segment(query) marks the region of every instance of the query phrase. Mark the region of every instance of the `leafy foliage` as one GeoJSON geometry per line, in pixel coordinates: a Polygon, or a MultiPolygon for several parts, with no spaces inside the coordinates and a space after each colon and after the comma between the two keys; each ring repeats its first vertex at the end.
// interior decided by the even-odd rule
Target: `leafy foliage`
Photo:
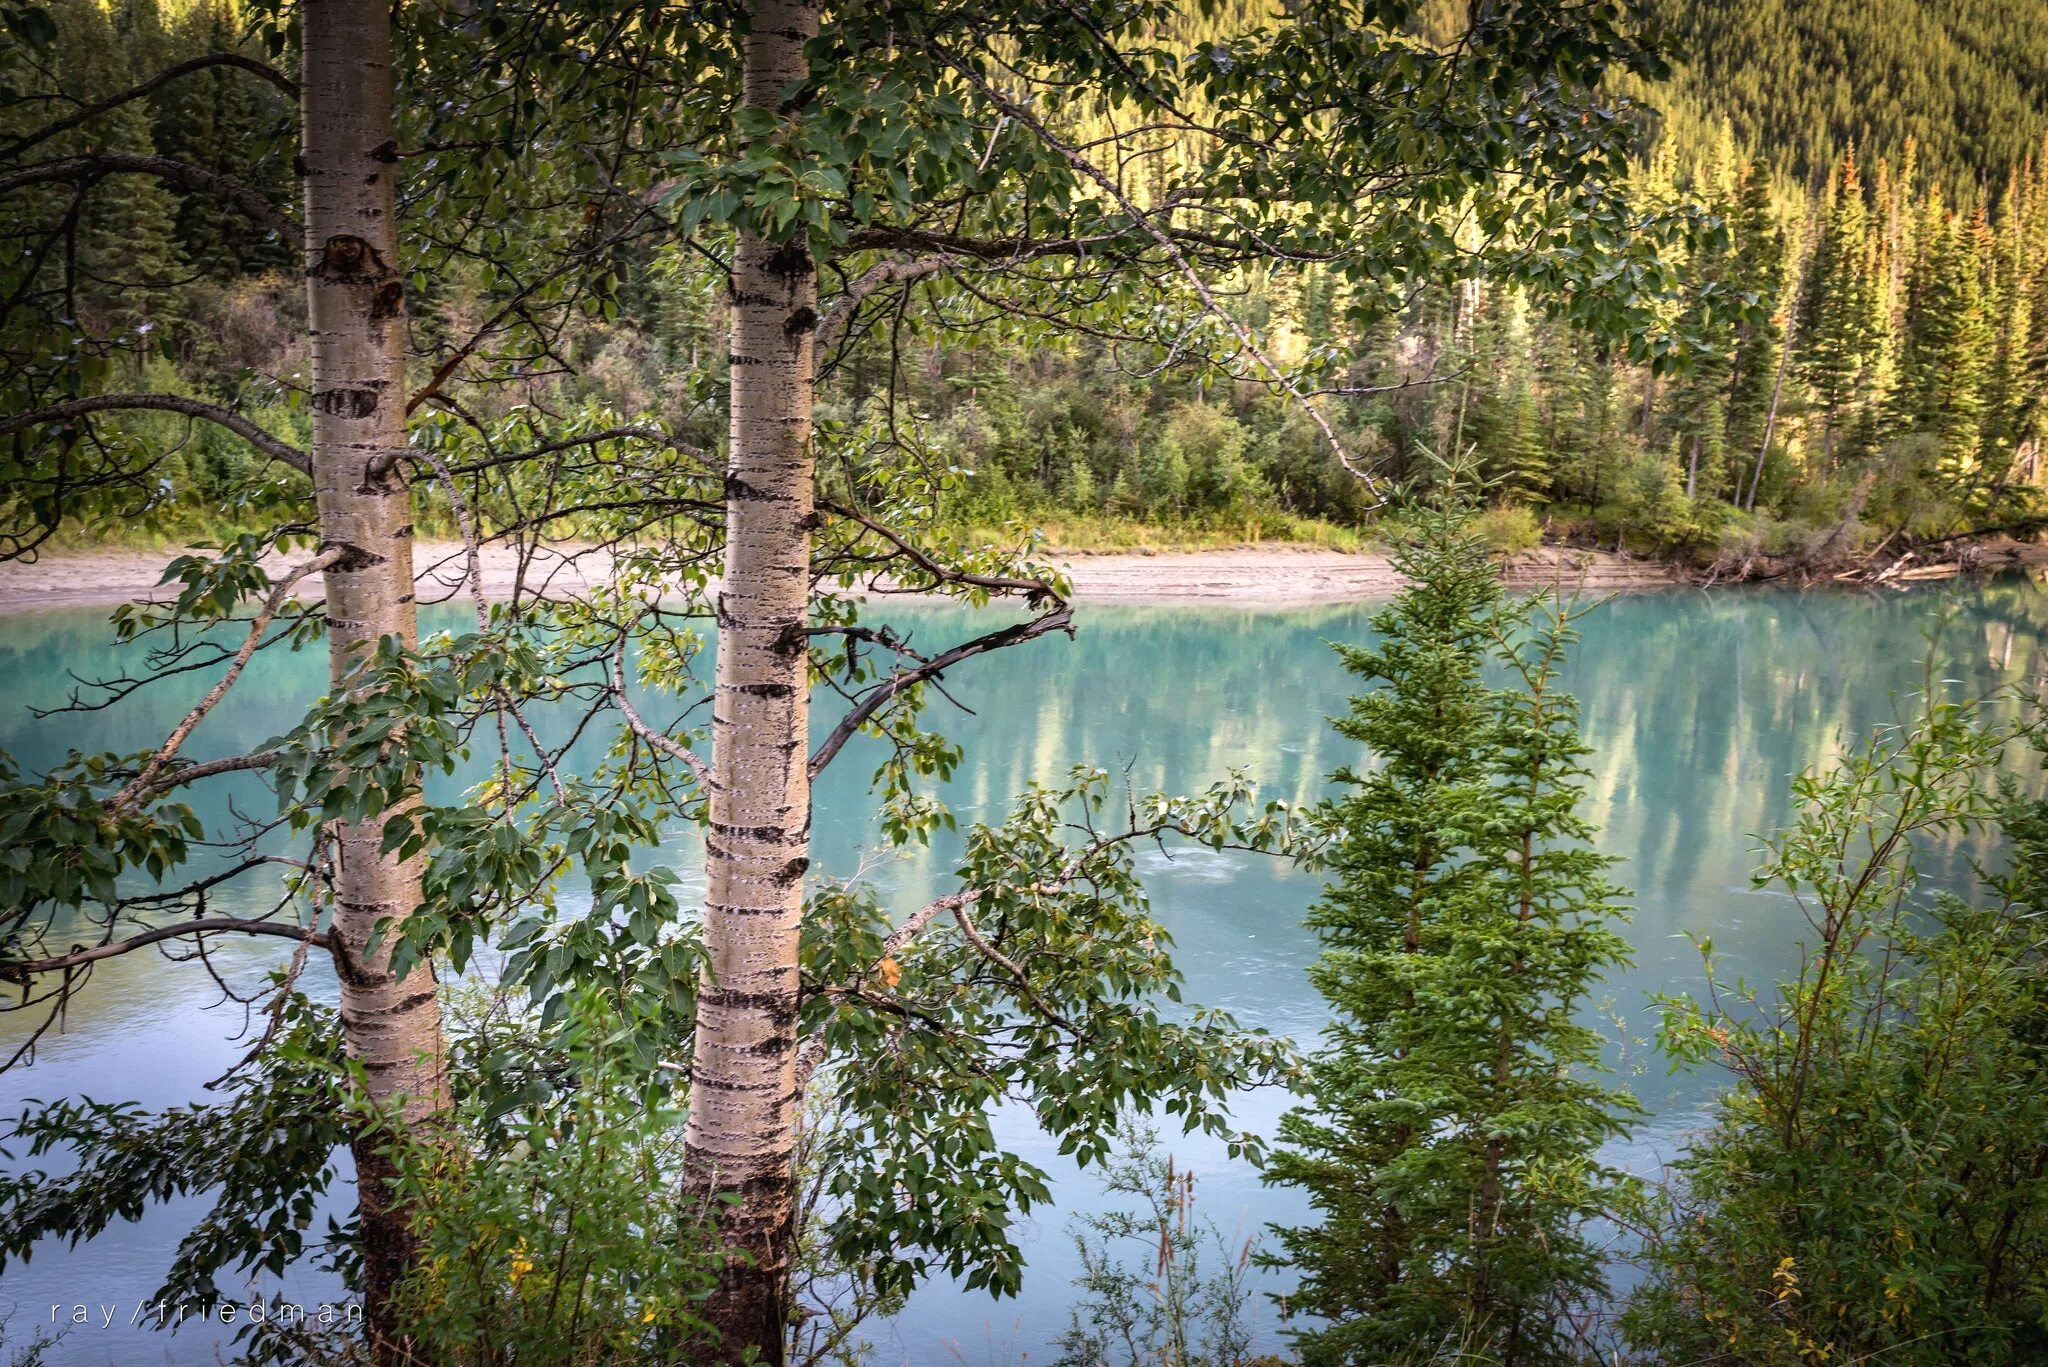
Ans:
{"type": "MultiPolygon", "coordinates": [[[[67,1172],[24,1167],[0,1179],[0,1259],[27,1260],[37,1240],[56,1235],[75,1245],[119,1222],[139,1221],[151,1204],[179,1195],[212,1194],[211,1211],[186,1234],[152,1302],[199,1307],[216,1305],[222,1297],[216,1278],[224,1272],[279,1271],[311,1251],[307,1237],[318,1203],[335,1178],[335,1154],[361,1120],[351,1108],[333,1013],[294,993],[280,996],[260,1068],[246,1063],[229,1078],[230,1101],[172,1108],[154,1116],[131,1103],[70,1099],[30,1104],[7,1131],[7,1142],[29,1159],[62,1153],[71,1164],[67,1172]]],[[[349,1245],[341,1239],[328,1248],[346,1267],[349,1245]]]]}
{"type": "MultiPolygon", "coordinates": [[[[654,1359],[702,1336],[696,1309],[715,1279],[718,1250],[699,1207],[681,1188],[679,1119],[672,1088],[635,1064],[632,1045],[639,1035],[618,1003],[599,990],[583,990],[547,1036],[559,1086],[546,1100],[503,1112],[488,1087],[471,1088],[454,1123],[462,1142],[425,1144],[399,1133],[392,1136],[396,1196],[413,1215],[420,1257],[399,1295],[398,1314],[419,1354],[442,1363],[540,1365],[654,1359]]],[[[471,1049],[507,1048],[520,1022],[502,1018],[473,1035],[471,1049]]]]}
{"type": "Polygon", "coordinates": [[[933,1268],[999,1294],[1015,1292],[1024,1271],[1011,1220],[1048,1197],[1044,1172],[995,1143],[990,1114],[1004,1099],[1026,1103],[1061,1151],[1087,1166],[1110,1157],[1120,1113],[1154,1109],[1243,1153],[1258,1148],[1256,1137],[1229,1129],[1226,1106],[1239,1089],[1285,1077],[1291,1061],[1286,1044],[1208,1009],[1182,1010],[1169,933],[1152,917],[1131,858],[1137,843],[1177,837],[1199,846],[1280,854],[1314,845],[1315,835],[1281,804],[1251,807],[1249,787],[1235,778],[1195,797],[1133,796],[1125,823],[1101,824],[1111,792],[1105,771],[1082,768],[1064,788],[1027,791],[1003,825],[971,828],[948,921],[892,948],[881,909],[857,887],[826,887],[811,901],[805,1017],[824,1045],[838,1123],[819,1154],[834,1205],[829,1234],[842,1261],[872,1267],[882,1289],[907,1288],[933,1268]]]}
{"type": "Polygon", "coordinates": [[[1774,987],[1725,978],[1702,940],[1711,978],[1705,995],[1669,999],[1662,1033],[1674,1060],[1725,1067],[1734,1078],[1710,1129],[1681,1157],[1645,1250],[1649,1279],[1634,1297],[1624,1327],[1662,1362],[1718,1356],[1782,1364],[1876,1356],[1908,1363],[2021,1363],[2041,1356],[2044,1274],[2048,1274],[2048,1184],[2044,1184],[2042,905],[2047,809],[2009,785],[1998,796],[1990,781],[2008,747],[2039,734],[2033,705],[2017,728],[1992,722],[1976,704],[1947,699],[1933,686],[1912,716],[1835,763],[1797,779],[1798,821],[1772,842],[1757,882],[1787,892],[1813,929],[1797,975],[1774,987]],[[1943,843],[1996,818],[2011,841],[2013,864],[1969,898],[1922,895],[1923,860],[1943,843]]]}

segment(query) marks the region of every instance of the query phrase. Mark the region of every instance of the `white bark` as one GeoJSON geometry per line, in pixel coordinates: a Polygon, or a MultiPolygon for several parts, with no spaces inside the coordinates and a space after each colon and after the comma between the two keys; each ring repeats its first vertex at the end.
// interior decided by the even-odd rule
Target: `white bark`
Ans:
{"type": "MultiPolygon", "coordinates": [[[[716,1359],[736,1362],[749,1347],[770,1365],[784,1360],[798,1096],[796,1078],[799,934],[811,826],[807,739],[806,621],[813,514],[812,415],[817,268],[800,243],[779,245],[745,234],[737,244],[732,280],[731,400],[725,572],[719,607],[705,919],[707,965],[695,1034],[686,1156],[691,1184],[700,1193],[736,1195],[738,1202],[717,1207],[720,1232],[737,1256],[727,1266],[706,1316],[720,1334],[716,1359]]],[[[787,88],[806,74],[803,46],[819,27],[816,0],[760,0],[745,43],[744,104],[776,111],[787,88]]]]}
{"type": "MultiPolygon", "coordinates": [[[[396,243],[390,9],[379,0],[309,0],[303,8],[302,153],[314,438],[311,458],[321,540],[344,554],[324,572],[331,674],[337,684],[387,637],[416,645],[411,508],[404,463],[388,457],[405,446],[404,289],[396,243]]],[[[431,968],[422,964],[401,977],[390,972],[390,934],[374,955],[367,947],[380,921],[408,916],[420,901],[421,863],[380,854],[382,818],[336,831],[338,874],[332,939],[340,980],[340,1016],[349,1055],[363,1068],[371,1102],[392,1109],[408,1127],[423,1128],[448,1109],[448,1089],[439,1010],[431,968]]],[[[386,1187],[390,1166],[367,1140],[356,1151],[368,1319],[374,1339],[389,1338],[383,1304],[412,1256],[409,1232],[386,1187]]],[[[395,1360],[396,1345],[377,1343],[379,1360],[395,1360]]]]}

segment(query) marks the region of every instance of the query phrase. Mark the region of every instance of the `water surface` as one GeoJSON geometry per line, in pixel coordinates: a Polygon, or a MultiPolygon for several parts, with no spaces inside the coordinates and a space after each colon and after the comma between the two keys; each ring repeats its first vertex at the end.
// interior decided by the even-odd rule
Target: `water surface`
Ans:
{"type": "MultiPolygon", "coordinates": [[[[1873,596],[1722,589],[1620,597],[1591,612],[1565,682],[1582,699],[1593,773],[1586,809],[1634,895],[1636,964],[1607,985],[1608,1006],[1632,1038],[1614,1057],[1652,1116],[1612,1157],[1651,1172],[1699,1119],[1721,1079],[1710,1073],[1671,1077],[1644,1045],[1654,1021],[1647,994],[1694,985],[1699,962],[1684,933],[1711,933],[1725,969],[1765,980],[1793,963],[1805,925],[1787,898],[1751,886],[1756,837],[1787,819],[1786,778],[1895,717],[1920,683],[1942,597],[1931,591],[1873,596]]],[[[1360,756],[1325,724],[1343,705],[1349,682],[1325,642],[1366,638],[1369,603],[1284,612],[1177,606],[1085,609],[1077,640],[1051,639],[958,669],[948,684],[975,713],[933,712],[967,755],[945,795],[962,819],[999,819],[1017,789],[1085,762],[1126,770],[1139,788],[1197,789],[1235,767],[1251,771],[1268,796],[1309,801],[1325,790],[1324,774],[1360,756]]],[[[26,1099],[81,1095],[161,1106],[193,1100],[243,1052],[243,1015],[196,966],[142,953],[103,967],[31,1066],[0,1077],[0,1116],[16,1115],[26,1099]]],[[[1231,1008],[1244,1022],[1312,1041],[1324,1011],[1302,975],[1315,947],[1297,923],[1317,884],[1265,858],[1205,852],[1142,858],[1157,911],[1176,937],[1190,1000],[1231,1008]]],[[[940,1283],[920,1291],[897,1321],[873,1329],[878,1364],[1045,1363],[1066,1322],[1074,1262],[1067,1218],[1099,1200],[1094,1179],[1059,1158],[1020,1113],[1003,1116],[1002,1138],[1055,1174],[1056,1207],[1037,1210],[1023,1232],[1031,1267],[1023,1297],[1002,1303],[940,1283]]],[[[65,610],[0,618],[0,743],[33,769],[71,749],[135,751],[155,745],[205,683],[146,691],[109,710],[35,720],[28,708],[61,702],[71,676],[102,677],[135,666],[132,649],[114,650],[102,610],[65,610]]],[[[214,1362],[216,1329],[152,1335],[123,1326],[158,1279],[195,1208],[187,1202],[69,1250],[54,1243],[0,1279],[0,1309],[16,1307],[11,1340],[62,1304],[114,1308],[114,1326],[71,1331],[48,1360],[57,1365],[214,1362]]],[[[1935,653],[1937,677],[1976,692],[2039,674],[2048,596],[2026,580],[1963,587],[1935,653]]],[[[283,732],[323,686],[324,652],[262,657],[186,750],[201,759],[283,732]]],[[[829,874],[861,869],[878,842],[867,781],[876,754],[855,745],[828,771],[816,795],[817,866],[829,874]]],[[[1230,1233],[1301,1215],[1302,1204],[1203,1142],[1172,1137],[1172,1152],[1200,1175],[1198,1208],[1230,1233]]],[[[944,889],[949,849],[869,867],[891,904],[908,910],[944,889]]],[[[260,943],[227,947],[215,958],[247,982],[285,954],[260,943]]],[[[961,631],[956,615],[904,607],[891,614],[935,641],[961,631]]],[[[208,800],[263,813],[269,797],[251,780],[208,790],[208,800]]],[[[1269,1129],[1286,1100],[1266,1093],[1242,1099],[1240,1120],[1269,1129]]],[[[302,1301],[336,1294],[317,1277],[293,1276],[282,1290],[302,1301]]],[[[693,867],[696,834],[677,829],[664,862],[693,867]]],[[[10,1051],[26,1022],[0,1017],[0,1043],[10,1051]]],[[[1937,862],[1946,879],[1960,878],[1969,850],[1937,862]]],[[[1268,1343],[1279,1344],[1270,1309],[1255,1313],[1268,1343]]]]}

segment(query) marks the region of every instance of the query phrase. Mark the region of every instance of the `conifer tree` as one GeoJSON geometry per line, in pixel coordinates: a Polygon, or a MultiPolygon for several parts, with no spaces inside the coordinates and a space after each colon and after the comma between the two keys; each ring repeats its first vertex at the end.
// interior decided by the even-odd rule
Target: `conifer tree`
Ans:
{"type": "Polygon", "coordinates": [[[1934,439],[1940,473],[1945,482],[1954,483],[1966,478],[1974,467],[1984,411],[1984,392],[1993,360],[1994,336],[1987,312],[1977,248],[1978,233],[1954,216],[1944,213],[1928,229],[1912,273],[1909,310],[1898,387],[1893,397],[1894,431],[1926,433],[1934,439]]]}
{"type": "Polygon", "coordinates": [[[1802,368],[1823,410],[1822,455],[1831,463],[1845,411],[1857,398],[1867,368],[1874,359],[1879,340],[1878,297],[1871,274],[1868,210],[1852,149],[1838,171],[1827,221],[1814,255],[1812,283],[1806,293],[1809,307],[1802,368]]]}
{"type": "MultiPolygon", "coordinates": [[[[282,202],[293,192],[290,175],[290,107],[277,90],[229,67],[215,67],[167,84],[152,95],[153,139],[159,153],[262,190],[282,202]]],[[[275,240],[214,196],[192,192],[181,196],[176,215],[177,243],[188,266],[223,280],[257,271],[283,269],[290,258],[275,240]]],[[[227,0],[209,0],[177,14],[168,39],[179,59],[244,50],[237,17],[227,0]]]]}
{"type": "MultiPolygon", "coordinates": [[[[184,272],[174,233],[178,203],[173,193],[152,179],[124,185],[121,193],[95,196],[86,204],[78,237],[77,268],[85,304],[82,320],[96,336],[111,338],[147,323],[162,327],[173,304],[167,288],[184,272]]],[[[110,10],[93,0],[68,0],[54,14],[64,41],[59,48],[64,81],[73,88],[101,98],[132,85],[150,70],[164,43],[154,7],[143,2],[110,10]]],[[[65,148],[150,155],[156,153],[146,106],[138,103],[114,107],[87,132],[80,130],[58,141],[65,148]]]]}
{"type": "Polygon", "coordinates": [[[1785,239],[1772,203],[1769,178],[1761,164],[1753,163],[1745,171],[1731,221],[1734,248],[1733,279],[1740,289],[1754,296],[1758,305],[1757,316],[1738,324],[1728,390],[1725,442],[1739,458],[1757,449],[1768,410],[1782,342],[1782,329],[1777,318],[1785,271],[1785,239]]]}
{"type": "Polygon", "coordinates": [[[1727,392],[1734,369],[1738,339],[1735,320],[1725,316],[1717,303],[1729,285],[1736,264],[1732,251],[1724,244],[1710,243],[1695,254],[1689,273],[1690,287],[1683,322],[1689,333],[1703,338],[1705,343],[1693,356],[1691,366],[1674,387],[1671,404],[1672,425],[1684,448],[1686,497],[1720,492],[1726,443],[1727,392]]]}
{"type": "Polygon", "coordinates": [[[1535,386],[1527,376],[1519,376],[1503,403],[1506,420],[1500,437],[1499,460],[1504,491],[1513,501],[1528,504],[1542,503],[1551,481],[1550,461],[1541,426],[1542,417],[1535,386]]]}
{"type": "Polygon", "coordinates": [[[1988,308],[1993,334],[1993,350],[1984,390],[1983,461],[2001,482],[2010,478],[2012,466],[2027,435],[2025,418],[2034,389],[2048,382],[2048,374],[2029,374],[2028,344],[2033,328],[2036,276],[2044,272],[2043,264],[2028,259],[2026,234],[2030,212],[2040,212],[2030,201],[2031,188],[2022,169],[2016,169],[2007,182],[1991,255],[1988,308]]]}
{"type": "Polygon", "coordinates": [[[1557,670],[1573,634],[1562,610],[1536,623],[1534,604],[1505,599],[1492,561],[1454,484],[1419,520],[1396,561],[1410,585],[1373,622],[1379,645],[1337,647],[1348,669],[1371,686],[1334,725],[1371,750],[1374,767],[1337,773],[1335,880],[1308,916],[1324,947],[1310,977],[1336,1011],[1323,1050],[1310,1064],[1310,1103],[1286,1116],[1268,1180],[1306,1189],[1320,1222],[1278,1231],[1284,1262],[1303,1276],[1288,1308],[1325,1322],[1296,1336],[1308,1364],[1429,1362],[1455,1350],[1512,1367],[1569,1358],[1558,1308],[1599,1290],[1600,1261],[1583,1228],[1586,1218],[1615,1206],[1621,1180],[1594,1161],[1599,1144],[1626,1129],[1631,1102],[1593,1080],[1600,1039],[1575,1019],[1606,969],[1624,961],[1627,949],[1611,928],[1619,895],[1577,809],[1583,755],[1574,702],[1556,690],[1557,670]],[[1481,676],[1489,664],[1506,666],[1511,686],[1496,691],[1481,676]]]}

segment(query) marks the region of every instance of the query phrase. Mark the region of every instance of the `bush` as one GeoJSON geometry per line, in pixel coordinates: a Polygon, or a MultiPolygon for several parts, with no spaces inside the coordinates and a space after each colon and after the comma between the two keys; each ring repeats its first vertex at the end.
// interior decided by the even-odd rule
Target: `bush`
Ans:
{"type": "Polygon", "coordinates": [[[500,1116],[481,1113],[482,1099],[465,1099],[454,1131],[469,1142],[397,1150],[399,1197],[418,1210],[419,1265],[400,1290],[398,1310],[420,1359],[453,1367],[560,1367],[609,1361],[665,1361],[706,1332],[697,1310],[716,1279],[716,1257],[704,1211],[681,1189],[681,1114],[666,1083],[647,1083],[647,1072],[627,1062],[631,1027],[599,993],[580,993],[558,1040],[568,1068],[552,1100],[500,1116]]]}
{"type": "Polygon", "coordinates": [[[1795,895],[1814,932],[1798,974],[1769,993],[1715,978],[1703,998],[1669,998],[1663,1030],[1667,1050],[1684,1063],[1719,1062],[1735,1074],[1712,1127],[1677,1163],[1677,1182],[1652,1207],[1646,1279],[1623,1317],[1627,1335],[1661,1362],[1995,1364],[2048,1361],[2048,936],[2038,922],[2048,907],[2048,808],[2006,795],[2002,817],[2018,854],[2012,873],[1986,882],[1984,906],[1944,896],[1930,908],[1916,900],[1918,851],[1975,825],[1992,813],[1986,780],[2015,735],[1981,723],[1976,708],[1931,700],[1916,723],[1890,732],[1830,770],[1797,779],[1798,822],[1773,844],[1759,879],[1795,895]]]}
{"type": "Polygon", "coordinates": [[[1536,513],[1525,504],[1504,504],[1488,508],[1477,520],[1477,529],[1496,553],[1507,555],[1534,549],[1542,544],[1543,530],[1536,513]]]}
{"type": "Polygon", "coordinates": [[[1209,1220],[1195,1216],[1196,1178],[1159,1152],[1156,1130],[1127,1121],[1118,1157],[1108,1166],[1103,1183],[1106,1194],[1133,1202],[1135,1207],[1076,1217],[1073,1236],[1082,1266],[1070,1328],[1060,1339],[1054,1367],[1236,1367],[1250,1357],[1251,1335],[1244,1318],[1251,1294],[1245,1282],[1256,1237],[1231,1240],[1209,1220]],[[1133,1262],[1119,1257],[1119,1246],[1135,1252],[1133,1262]]]}

